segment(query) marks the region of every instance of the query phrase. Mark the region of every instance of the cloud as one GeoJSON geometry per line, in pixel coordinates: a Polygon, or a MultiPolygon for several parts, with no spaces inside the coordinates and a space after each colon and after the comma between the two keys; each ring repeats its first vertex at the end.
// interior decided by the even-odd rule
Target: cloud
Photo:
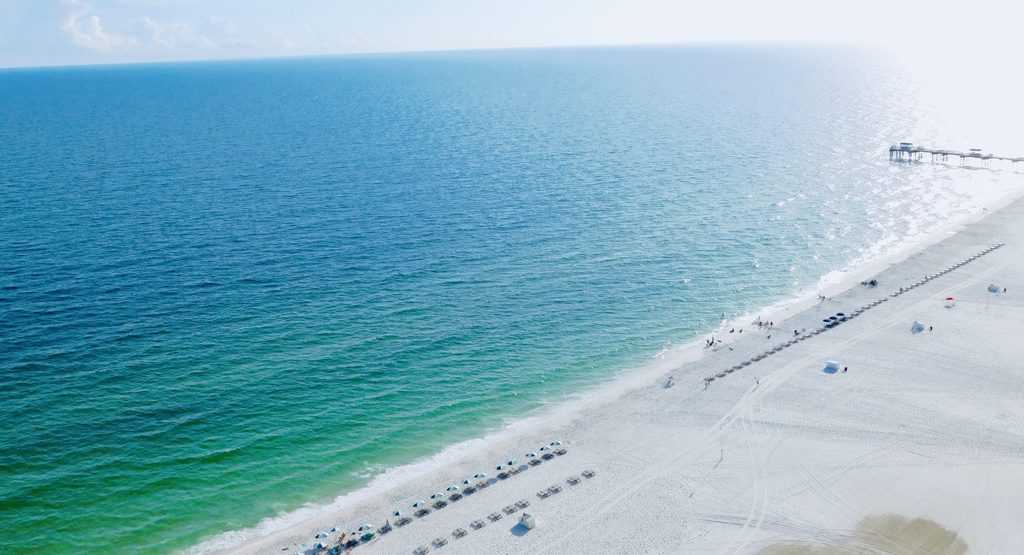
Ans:
{"type": "Polygon", "coordinates": [[[109,52],[137,45],[139,40],[132,36],[109,32],[104,27],[101,18],[93,12],[92,6],[80,0],[63,0],[62,4],[68,9],[62,22],[61,29],[76,45],[92,50],[104,52],[109,52]]]}
{"type": "Polygon", "coordinates": [[[251,49],[252,45],[241,37],[237,28],[230,20],[217,17],[209,17],[196,21],[168,21],[141,14],[133,15],[123,14],[119,21],[127,25],[118,30],[110,29],[91,4],[84,0],[60,0],[65,11],[60,27],[63,33],[77,46],[101,54],[118,54],[122,57],[163,59],[179,57],[186,58],[220,55],[230,51],[239,52],[251,49]]]}
{"type": "Polygon", "coordinates": [[[199,49],[208,50],[220,48],[220,44],[188,23],[172,22],[160,22],[147,16],[141,19],[142,24],[148,32],[150,44],[156,47],[170,50],[185,49],[199,49]]]}

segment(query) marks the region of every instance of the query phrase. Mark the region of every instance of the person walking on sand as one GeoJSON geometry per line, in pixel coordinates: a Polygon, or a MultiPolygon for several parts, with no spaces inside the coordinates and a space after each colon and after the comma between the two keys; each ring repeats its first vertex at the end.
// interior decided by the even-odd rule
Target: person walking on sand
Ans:
{"type": "Polygon", "coordinates": [[[845,374],[848,370],[848,367],[844,366],[843,371],[845,374]]]}

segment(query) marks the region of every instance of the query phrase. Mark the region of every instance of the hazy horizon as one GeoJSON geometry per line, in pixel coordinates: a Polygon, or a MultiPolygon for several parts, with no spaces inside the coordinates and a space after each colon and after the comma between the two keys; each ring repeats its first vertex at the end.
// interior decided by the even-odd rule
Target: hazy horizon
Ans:
{"type": "Polygon", "coordinates": [[[883,48],[897,53],[921,52],[961,58],[998,57],[1021,44],[1013,24],[1024,10],[1012,4],[967,11],[958,10],[953,3],[907,1],[894,10],[890,3],[873,0],[855,5],[828,5],[802,0],[787,0],[769,6],[741,0],[732,0],[714,5],[643,0],[626,7],[610,0],[548,4],[535,0],[521,2],[450,0],[425,4],[404,0],[372,5],[349,1],[305,0],[284,6],[264,0],[203,3],[196,0],[51,0],[47,1],[11,0],[0,6],[0,68],[11,68],[304,57],[501,49],[673,45],[717,43],[773,43],[844,44],[883,48]]]}

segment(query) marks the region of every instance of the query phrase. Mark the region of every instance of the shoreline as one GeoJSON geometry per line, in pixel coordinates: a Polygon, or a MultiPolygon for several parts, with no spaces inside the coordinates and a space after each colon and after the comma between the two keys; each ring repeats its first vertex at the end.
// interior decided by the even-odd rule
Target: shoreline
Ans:
{"type": "MultiPolygon", "coordinates": [[[[375,476],[365,486],[337,497],[330,504],[306,506],[286,514],[266,519],[254,528],[224,533],[188,549],[186,553],[231,552],[249,553],[276,552],[294,553],[299,545],[309,544],[316,530],[349,523],[360,514],[372,522],[382,519],[391,512],[385,508],[411,496],[405,491],[412,482],[439,474],[452,475],[451,467],[490,466],[486,461],[501,460],[502,454],[531,438],[547,434],[571,442],[571,437],[558,435],[559,431],[577,425],[581,416],[600,407],[619,402],[640,392],[661,388],[660,382],[668,375],[679,373],[675,388],[691,388],[693,379],[704,371],[689,371],[705,363],[705,370],[718,372],[723,365],[721,353],[703,349],[699,335],[693,340],[658,353],[647,364],[620,371],[583,392],[565,395],[528,415],[505,422],[480,437],[456,443],[429,457],[390,468],[375,476]]],[[[829,272],[813,287],[802,289],[757,311],[752,311],[726,320],[709,333],[717,334],[731,327],[747,327],[756,316],[780,322],[796,320],[818,310],[816,295],[823,294],[835,298],[860,292],[858,282],[898,267],[933,247],[965,233],[973,226],[1024,202],[1021,192],[1014,191],[994,198],[979,210],[913,238],[866,260],[853,260],[843,269],[829,272]]],[[[749,338],[764,335],[751,329],[744,337],[725,333],[723,339],[731,346],[745,340],[750,344],[763,345],[749,338]]],[[[358,552],[377,552],[371,544],[360,548],[358,552]]],[[[889,290],[887,283],[874,294],[889,290]]],[[[431,528],[429,524],[417,525],[412,528],[431,528]]],[[[747,352],[758,348],[742,348],[737,351],[747,352]]],[[[432,478],[431,482],[441,483],[446,481],[432,478]]]]}

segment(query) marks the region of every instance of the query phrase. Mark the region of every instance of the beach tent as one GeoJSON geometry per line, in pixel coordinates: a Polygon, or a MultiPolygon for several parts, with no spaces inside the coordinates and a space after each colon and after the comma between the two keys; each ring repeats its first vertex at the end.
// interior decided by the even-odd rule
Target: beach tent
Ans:
{"type": "Polygon", "coordinates": [[[944,306],[947,308],[951,308],[955,307],[956,303],[956,298],[952,296],[949,296],[945,298],[944,302],[944,306]]]}
{"type": "Polygon", "coordinates": [[[524,512],[521,516],[519,521],[527,530],[532,529],[536,526],[536,522],[534,516],[530,514],[524,512]]]}
{"type": "Polygon", "coordinates": [[[833,374],[839,371],[840,366],[839,362],[832,360],[827,360],[823,369],[825,373],[833,374]]]}
{"type": "Polygon", "coordinates": [[[912,333],[919,333],[925,330],[925,326],[922,322],[915,320],[911,328],[912,333]]]}

